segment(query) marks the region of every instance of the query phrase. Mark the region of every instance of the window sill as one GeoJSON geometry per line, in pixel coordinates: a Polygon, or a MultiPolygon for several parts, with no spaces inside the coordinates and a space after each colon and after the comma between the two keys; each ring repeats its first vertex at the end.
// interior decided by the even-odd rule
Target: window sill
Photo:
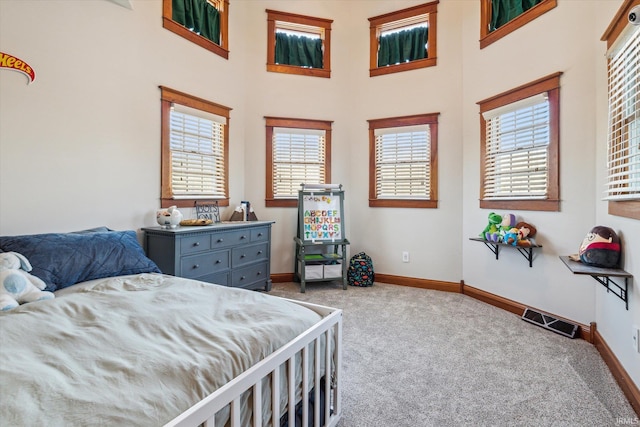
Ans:
{"type": "Polygon", "coordinates": [[[618,216],[630,218],[640,220],[640,200],[636,201],[608,201],[608,214],[618,216]]]}
{"type": "Polygon", "coordinates": [[[389,74],[406,71],[423,68],[434,66],[437,64],[437,58],[427,58],[404,63],[400,64],[392,65],[370,69],[370,77],[389,74]]]}
{"type": "Polygon", "coordinates": [[[560,200],[545,199],[547,200],[480,200],[480,208],[485,209],[495,209],[518,210],[545,211],[560,211],[560,200]]]}
{"type": "Polygon", "coordinates": [[[265,207],[297,207],[298,205],[298,199],[296,198],[294,199],[265,199],[265,207]]]}
{"type": "Polygon", "coordinates": [[[275,64],[267,64],[267,71],[281,73],[302,75],[316,77],[330,78],[331,71],[326,69],[314,68],[308,68],[296,66],[289,65],[275,64]]]}
{"type": "Polygon", "coordinates": [[[228,60],[229,51],[226,49],[208,39],[197,34],[172,20],[165,17],[163,20],[163,27],[203,48],[208,50],[228,60]]]}
{"type": "Polygon", "coordinates": [[[428,208],[433,209],[437,208],[438,200],[418,200],[396,199],[369,199],[369,207],[380,207],[403,208],[428,208]]]}
{"type": "Polygon", "coordinates": [[[192,208],[196,206],[196,202],[217,201],[219,206],[229,206],[229,198],[219,199],[213,199],[215,198],[207,199],[180,199],[162,198],[161,201],[161,208],[167,208],[173,206],[180,208],[192,208]]]}

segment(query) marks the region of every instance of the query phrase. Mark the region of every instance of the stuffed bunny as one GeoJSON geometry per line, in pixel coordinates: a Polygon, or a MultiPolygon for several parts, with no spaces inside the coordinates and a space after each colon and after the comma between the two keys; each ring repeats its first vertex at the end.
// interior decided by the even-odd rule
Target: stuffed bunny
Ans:
{"type": "Polygon", "coordinates": [[[55,298],[53,292],[43,291],[46,287],[46,283],[39,278],[30,274],[32,267],[26,257],[19,253],[15,252],[4,252],[0,254],[0,310],[4,311],[12,309],[23,303],[55,298]]]}

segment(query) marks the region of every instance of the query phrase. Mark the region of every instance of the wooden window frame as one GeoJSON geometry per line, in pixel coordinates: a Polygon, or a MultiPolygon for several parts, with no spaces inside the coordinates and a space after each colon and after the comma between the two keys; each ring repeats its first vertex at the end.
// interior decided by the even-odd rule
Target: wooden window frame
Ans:
{"type": "Polygon", "coordinates": [[[195,33],[172,19],[172,0],[163,0],[163,27],[176,34],[226,59],[229,57],[229,42],[228,37],[229,33],[228,29],[229,15],[229,0],[212,0],[217,4],[221,6],[220,15],[220,32],[221,44],[219,45],[208,39],[195,33]]]}
{"type": "MultiPolygon", "coordinates": [[[[628,14],[633,7],[640,5],[640,0],[625,0],[622,4],[606,30],[602,36],[600,41],[606,41],[607,45],[607,50],[611,48],[628,24],[628,14]]],[[[640,201],[633,200],[627,201],[608,201],[608,214],[623,217],[640,220],[640,201]]]]}
{"type": "Polygon", "coordinates": [[[213,201],[217,201],[220,206],[229,206],[229,121],[231,108],[227,107],[162,86],[160,86],[161,92],[161,207],[165,208],[170,206],[185,207],[194,207],[196,202],[213,201]],[[225,197],[208,199],[198,198],[174,198],[171,187],[171,173],[172,169],[171,162],[170,139],[170,110],[173,103],[208,112],[226,118],[227,122],[224,128],[224,145],[225,197]]]}
{"type": "Polygon", "coordinates": [[[559,180],[559,135],[560,119],[559,115],[560,99],[560,77],[563,72],[558,72],[476,103],[480,106],[480,185],[480,208],[490,209],[549,211],[560,211],[559,180]],[[549,118],[548,173],[548,190],[546,199],[492,200],[483,199],[484,195],[485,181],[486,131],[486,122],[482,113],[489,111],[544,92],[548,93],[549,109],[549,118]]]}
{"type": "Polygon", "coordinates": [[[266,175],[265,177],[266,189],[265,207],[297,207],[298,203],[298,198],[275,198],[273,190],[273,130],[277,127],[321,130],[325,131],[325,178],[324,176],[325,183],[331,183],[331,137],[332,121],[308,119],[273,117],[265,116],[266,124],[266,175]]]}
{"type": "Polygon", "coordinates": [[[440,1],[438,0],[432,2],[377,16],[368,19],[370,23],[370,66],[369,73],[371,77],[435,66],[437,63],[437,5],[440,1]],[[428,41],[429,45],[427,58],[399,64],[379,67],[377,59],[378,55],[379,45],[378,39],[381,28],[388,24],[398,21],[412,18],[424,14],[428,14],[428,22],[429,34],[428,41]]]}
{"type": "Polygon", "coordinates": [[[417,208],[438,208],[438,161],[437,157],[438,137],[438,117],[440,113],[429,113],[427,114],[368,120],[369,126],[369,207],[417,208]],[[416,125],[429,125],[430,133],[430,190],[429,199],[378,199],[376,193],[376,142],[375,131],[378,129],[408,126],[414,126],[416,125]]]}
{"type": "Polygon", "coordinates": [[[266,9],[267,15],[267,71],[289,74],[293,74],[317,77],[330,78],[331,72],[331,25],[334,20],[313,17],[277,11],[266,9]],[[323,41],[323,68],[309,68],[291,65],[275,64],[275,36],[277,28],[289,27],[289,28],[297,26],[301,28],[308,27],[313,27],[321,37],[323,41]],[[282,23],[285,25],[278,25],[282,23]]]}
{"type": "Polygon", "coordinates": [[[489,32],[489,26],[491,19],[492,0],[480,0],[481,11],[480,34],[480,50],[502,38],[530,22],[557,6],[557,0],[544,0],[502,26],[493,31],[489,32]]]}

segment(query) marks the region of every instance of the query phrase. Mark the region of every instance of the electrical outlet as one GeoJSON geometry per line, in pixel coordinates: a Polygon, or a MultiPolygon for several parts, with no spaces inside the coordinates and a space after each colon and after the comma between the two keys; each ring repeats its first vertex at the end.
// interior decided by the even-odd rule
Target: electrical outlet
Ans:
{"type": "Polygon", "coordinates": [[[402,260],[404,263],[408,263],[410,262],[409,253],[408,251],[403,251],[402,254],[402,260]]]}
{"type": "Polygon", "coordinates": [[[633,348],[636,352],[640,353],[640,327],[637,325],[633,325],[633,348]]]}

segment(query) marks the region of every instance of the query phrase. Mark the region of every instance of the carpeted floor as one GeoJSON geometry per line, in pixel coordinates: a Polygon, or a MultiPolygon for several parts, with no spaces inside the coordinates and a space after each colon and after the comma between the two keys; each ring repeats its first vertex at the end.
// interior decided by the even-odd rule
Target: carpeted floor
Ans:
{"type": "Polygon", "coordinates": [[[308,283],[306,293],[300,293],[298,283],[274,283],[270,294],[343,309],[343,416],[339,427],[506,426],[603,426],[640,425],[638,418],[594,347],[581,339],[573,340],[523,321],[518,316],[460,294],[378,283],[368,288],[349,287],[345,292],[338,282],[308,283]]]}

